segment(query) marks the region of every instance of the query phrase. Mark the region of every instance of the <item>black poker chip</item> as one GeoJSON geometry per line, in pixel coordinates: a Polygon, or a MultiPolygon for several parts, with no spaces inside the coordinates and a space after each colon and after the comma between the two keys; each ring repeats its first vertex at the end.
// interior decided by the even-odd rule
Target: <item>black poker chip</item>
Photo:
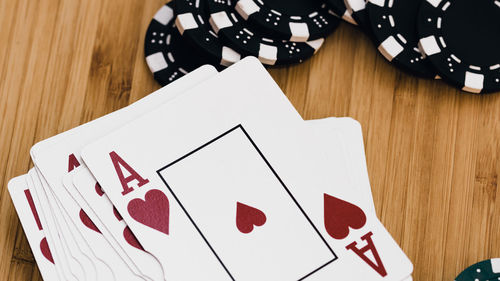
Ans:
{"type": "Polygon", "coordinates": [[[366,1],[364,0],[344,0],[345,5],[351,15],[358,25],[359,26],[367,33],[367,35],[371,36],[371,28],[369,20],[367,11],[366,10],[366,1]]]}
{"type": "Polygon", "coordinates": [[[331,33],[339,25],[339,20],[333,13],[326,4],[324,0],[235,0],[235,9],[241,17],[265,34],[272,35],[272,38],[288,40],[294,42],[305,42],[311,40],[322,38],[331,33]]]}
{"type": "Polygon", "coordinates": [[[426,0],[422,2],[418,16],[417,25],[419,36],[419,45],[441,77],[446,81],[466,91],[474,93],[486,93],[500,90],[500,3],[496,0],[473,1],[469,0],[437,1],[426,0]]]}
{"type": "Polygon", "coordinates": [[[455,281],[487,281],[500,280],[500,257],[495,259],[489,259],[475,264],[467,268],[462,272],[458,275],[455,281]]]}
{"type": "Polygon", "coordinates": [[[155,80],[163,86],[168,84],[179,78],[202,65],[207,63],[207,60],[196,50],[186,44],[179,33],[173,20],[174,16],[172,2],[170,2],[159,9],[150,23],[146,33],[144,51],[147,64],[154,76],[155,80]]]}
{"type": "Polygon", "coordinates": [[[358,25],[354,19],[350,10],[346,8],[344,1],[345,0],[326,0],[326,2],[333,12],[336,15],[341,18],[345,21],[350,23],[354,25],[358,25]]]}
{"type": "Polygon", "coordinates": [[[202,0],[175,0],[173,5],[176,18],[176,25],[183,38],[202,52],[206,58],[210,60],[213,65],[226,67],[240,60],[241,55],[229,47],[224,45],[219,39],[217,35],[211,28],[209,22],[209,15],[206,11],[206,1],[202,0]]]}
{"type": "Polygon", "coordinates": [[[217,33],[220,38],[235,50],[244,56],[256,56],[263,64],[270,65],[283,65],[301,62],[310,57],[320,48],[324,41],[323,38],[305,42],[292,42],[285,40],[279,40],[267,38],[259,31],[253,28],[234,11],[234,4],[226,0],[206,0],[210,17],[209,21],[213,30],[217,33]]]}
{"type": "Polygon", "coordinates": [[[436,71],[418,48],[418,37],[416,23],[419,8],[422,0],[370,0],[366,5],[366,10],[368,14],[373,33],[373,38],[377,46],[379,51],[386,59],[404,70],[421,77],[432,78],[436,77],[436,71]]]}

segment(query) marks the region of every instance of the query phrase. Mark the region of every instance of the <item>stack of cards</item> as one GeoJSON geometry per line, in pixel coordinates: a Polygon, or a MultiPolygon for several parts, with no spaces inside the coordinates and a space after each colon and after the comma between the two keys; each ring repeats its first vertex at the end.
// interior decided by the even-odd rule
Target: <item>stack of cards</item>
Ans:
{"type": "Polygon", "coordinates": [[[35,168],[9,182],[9,191],[42,275],[45,280],[310,280],[411,280],[413,265],[376,216],[366,167],[361,126],[351,118],[329,118],[321,120],[304,121],[258,60],[249,56],[218,74],[212,66],[204,66],[127,107],[38,143],[30,151],[35,168]]]}

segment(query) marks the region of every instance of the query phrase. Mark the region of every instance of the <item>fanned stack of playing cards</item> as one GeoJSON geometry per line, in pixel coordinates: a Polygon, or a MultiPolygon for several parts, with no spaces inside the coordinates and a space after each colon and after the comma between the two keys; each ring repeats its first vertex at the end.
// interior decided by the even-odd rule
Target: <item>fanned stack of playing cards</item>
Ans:
{"type": "Polygon", "coordinates": [[[35,168],[9,182],[9,191],[44,280],[216,280],[411,280],[413,265],[376,216],[366,167],[361,126],[351,118],[331,118],[305,122],[257,59],[248,57],[219,73],[212,66],[204,66],[127,107],[38,143],[30,151],[35,168]]]}

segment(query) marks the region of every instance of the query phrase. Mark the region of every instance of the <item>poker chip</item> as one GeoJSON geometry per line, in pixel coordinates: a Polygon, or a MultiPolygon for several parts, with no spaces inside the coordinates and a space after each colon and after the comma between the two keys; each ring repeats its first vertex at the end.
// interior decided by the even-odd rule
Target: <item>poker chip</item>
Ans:
{"type": "Polygon", "coordinates": [[[174,11],[176,15],[176,25],[183,38],[202,52],[205,57],[212,62],[212,64],[226,67],[240,60],[241,55],[232,49],[224,45],[219,39],[217,35],[211,28],[208,22],[209,18],[206,12],[206,2],[198,0],[174,0],[174,11]]]}
{"type": "Polygon", "coordinates": [[[326,2],[329,6],[335,15],[336,15],[341,18],[345,21],[350,23],[354,25],[358,25],[354,19],[350,10],[346,8],[345,4],[343,0],[326,0],[326,2]]]}
{"type": "Polygon", "coordinates": [[[172,2],[170,2],[158,10],[151,22],[147,30],[145,38],[145,56],[147,64],[154,76],[155,80],[163,86],[170,83],[207,62],[202,55],[184,42],[176,28],[173,20],[174,16],[172,2]]]}
{"type": "Polygon", "coordinates": [[[310,57],[320,48],[324,41],[323,38],[305,42],[292,42],[285,40],[277,40],[264,37],[260,31],[254,29],[244,21],[238,13],[234,12],[234,5],[225,0],[207,0],[207,4],[210,15],[210,23],[213,30],[229,45],[238,52],[244,56],[256,56],[263,64],[270,65],[283,65],[301,62],[310,57]]]}
{"type": "Polygon", "coordinates": [[[419,45],[441,77],[446,81],[461,88],[462,90],[474,93],[486,93],[500,90],[500,53],[498,49],[500,42],[500,3],[495,0],[473,1],[462,0],[448,1],[440,1],[428,0],[422,2],[418,16],[417,25],[419,36],[419,45]]]}
{"type": "Polygon", "coordinates": [[[373,33],[373,38],[377,46],[379,51],[386,59],[404,70],[409,72],[418,76],[432,78],[436,77],[436,72],[430,63],[418,48],[418,37],[416,25],[416,21],[421,0],[369,0],[366,7],[373,33]]]}
{"type": "Polygon", "coordinates": [[[364,0],[344,0],[344,3],[349,12],[352,16],[352,17],[356,22],[363,30],[369,34],[371,33],[371,29],[369,20],[368,15],[366,9],[366,1],[364,0]]]}
{"type": "Polygon", "coordinates": [[[475,264],[467,268],[462,272],[458,275],[455,281],[487,281],[500,280],[500,257],[495,259],[489,259],[475,264]]]}
{"type": "Polygon", "coordinates": [[[273,38],[288,40],[294,42],[304,42],[324,37],[333,31],[338,26],[339,21],[323,0],[290,0],[286,1],[278,0],[236,0],[235,10],[250,24],[266,34],[272,35],[273,38]]]}

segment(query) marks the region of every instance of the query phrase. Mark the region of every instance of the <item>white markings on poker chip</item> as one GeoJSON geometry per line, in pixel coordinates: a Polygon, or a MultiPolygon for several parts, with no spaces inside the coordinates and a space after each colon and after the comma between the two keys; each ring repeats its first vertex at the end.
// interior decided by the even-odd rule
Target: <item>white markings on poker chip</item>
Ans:
{"type": "Polygon", "coordinates": [[[229,47],[223,46],[222,49],[222,58],[220,64],[224,66],[229,66],[238,61],[241,59],[241,55],[229,47]]]}
{"type": "Polygon", "coordinates": [[[500,64],[496,64],[489,67],[490,70],[495,70],[500,68],[500,64]]]}
{"type": "Polygon", "coordinates": [[[428,0],[426,1],[434,7],[437,8],[441,2],[441,0],[428,0]]]}
{"type": "Polygon", "coordinates": [[[425,37],[420,39],[419,42],[420,45],[423,50],[427,56],[430,56],[441,52],[441,48],[439,46],[435,37],[436,36],[430,35],[432,36],[425,37]]]}
{"type": "Polygon", "coordinates": [[[469,91],[473,93],[480,93],[484,83],[484,75],[467,71],[465,73],[465,78],[463,90],[469,91]]]}
{"type": "Polygon", "coordinates": [[[407,42],[406,37],[405,39],[403,35],[398,33],[397,36],[400,40],[402,42],[404,43],[402,44],[407,44],[407,42]]]}
{"type": "Polygon", "coordinates": [[[394,57],[395,57],[404,51],[404,47],[392,36],[390,36],[384,40],[379,46],[378,49],[381,53],[388,61],[392,61],[394,57]]]}
{"type": "Polygon", "coordinates": [[[391,26],[391,27],[395,27],[395,22],[393,17],[391,16],[393,15],[389,15],[389,22],[391,26]]]}
{"type": "Polygon", "coordinates": [[[167,54],[167,58],[168,57],[170,61],[175,62],[175,59],[171,52],[168,52],[167,54]]]}
{"type": "Polygon", "coordinates": [[[369,2],[380,7],[384,7],[385,0],[369,0],[369,2]]]}
{"type": "Polygon", "coordinates": [[[154,73],[162,70],[167,68],[169,66],[168,65],[162,53],[163,52],[157,52],[146,57],[146,60],[149,67],[152,73],[154,73]]]}
{"type": "MultiPolygon", "coordinates": [[[[320,38],[315,40],[305,42],[315,50],[314,53],[321,47],[324,42],[324,38],[320,38]]],[[[299,49],[296,50],[300,51],[299,49]]]]}
{"type": "Polygon", "coordinates": [[[347,6],[355,12],[357,12],[361,10],[364,10],[366,6],[365,0],[345,0],[346,6],[347,6]]]}
{"type": "Polygon", "coordinates": [[[199,27],[192,13],[186,13],[182,14],[178,14],[175,22],[181,35],[183,35],[185,30],[195,29],[199,27]]]}
{"type": "Polygon", "coordinates": [[[260,11],[260,7],[253,1],[251,0],[239,0],[235,7],[235,9],[246,21],[250,15],[260,11]]]}
{"type": "Polygon", "coordinates": [[[451,58],[457,62],[457,63],[461,63],[461,61],[458,57],[453,54],[451,54],[451,58]]]}
{"type": "Polygon", "coordinates": [[[445,11],[449,8],[449,6],[452,4],[449,2],[447,2],[443,5],[442,10],[445,11]]]}
{"type": "Polygon", "coordinates": [[[301,42],[306,42],[310,35],[308,27],[306,23],[300,22],[290,22],[289,25],[290,30],[292,35],[291,36],[290,41],[301,42]]]}
{"type": "Polygon", "coordinates": [[[164,5],[163,7],[158,10],[154,17],[154,19],[163,25],[166,25],[173,19],[174,15],[173,9],[168,6],[164,5]]]}
{"type": "Polygon", "coordinates": [[[274,65],[276,63],[278,50],[277,47],[265,44],[260,43],[258,58],[262,63],[270,65],[274,65]]]}
{"type": "MultiPolygon", "coordinates": [[[[500,258],[495,258],[490,260],[491,264],[492,270],[494,273],[500,273],[500,258]]],[[[500,276],[499,279],[500,281],[500,276]]]]}
{"type": "Polygon", "coordinates": [[[210,15],[210,17],[209,21],[211,25],[211,26],[216,33],[218,33],[220,29],[226,28],[232,26],[232,22],[224,11],[214,13],[210,15]]]}

